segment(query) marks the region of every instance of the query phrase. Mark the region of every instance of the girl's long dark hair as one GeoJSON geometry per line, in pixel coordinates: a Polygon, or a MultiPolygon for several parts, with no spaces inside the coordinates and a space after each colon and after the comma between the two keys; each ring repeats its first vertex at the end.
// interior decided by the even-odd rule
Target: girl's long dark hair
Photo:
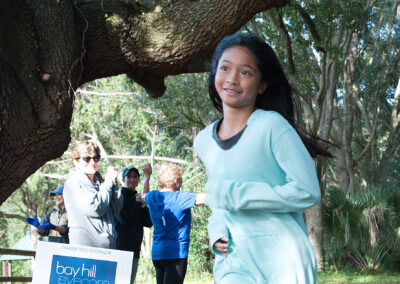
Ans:
{"type": "Polygon", "coordinates": [[[222,39],[215,51],[212,61],[211,70],[208,83],[209,87],[209,94],[214,106],[219,112],[223,113],[221,98],[215,88],[215,77],[219,60],[226,49],[236,46],[242,46],[248,48],[257,59],[259,68],[262,76],[261,80],[268,85],[264,93],[258,95],[255,107],[261,109],[279,112],[294,128],[300,137],[312,157],[321,156],[331,157],[332,155],[325,149],[320,146],[321,142],[327,145],[328,142],[318,138],[313,134],[308,133],[297,124],[301,119],[300,108],[295,97],[291,90],[291,87],[276,55],[272,48],[266,43],[256,36],[243,34],[233,34],[222,39]]]}

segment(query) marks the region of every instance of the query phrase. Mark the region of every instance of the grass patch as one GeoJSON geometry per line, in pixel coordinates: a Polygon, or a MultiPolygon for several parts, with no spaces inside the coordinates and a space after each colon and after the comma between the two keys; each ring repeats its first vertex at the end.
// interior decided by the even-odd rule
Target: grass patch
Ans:
{"type": "Polygon", "coordinates": [[[317,283],[325,283],[329,284],[344,283],[368,283],[385,284],[400,283],[400,272],[383,271],[376,273],[365,272],[358,270],[345,268],[344,270],[336,271],[329,270],[323,272],[319,272],[317,276],[317,283]]]}
{"type": "MultiPolygon", "coordinates": [[[[346,267],[338,271],[328,270],[323,272],[319,272],[317,276],[317,283],[320,284],[358,283],[381,284],[394,284],[396,283],[400,284],[400,272],[388,271],[381,271],[377,273],[365,272],[351,268],[346,267]]],[[[185,279],[185,284],[214,284],[213,275],[210,273],[193,273],[193,271],[188,269],[185,279]]],[[[140,280],[135,283],[140,284],[155,283],[155,279],[154,274],[150,276],[148,275],[147,281],[143,281],[144,277],[142,276],[140,280]]]]}

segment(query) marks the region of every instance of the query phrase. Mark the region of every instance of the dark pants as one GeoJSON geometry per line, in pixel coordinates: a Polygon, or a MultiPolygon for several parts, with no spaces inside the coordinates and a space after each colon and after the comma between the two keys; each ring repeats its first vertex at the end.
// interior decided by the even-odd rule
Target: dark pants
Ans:
{"type": "Polygon", "coordinates": [[[187,268],[187,258],[182,259],[176,259],[156,260],[152,260],[155,267],[156,273],[156,278],[157,284],[182,284],[184,280],[187,268]]]}

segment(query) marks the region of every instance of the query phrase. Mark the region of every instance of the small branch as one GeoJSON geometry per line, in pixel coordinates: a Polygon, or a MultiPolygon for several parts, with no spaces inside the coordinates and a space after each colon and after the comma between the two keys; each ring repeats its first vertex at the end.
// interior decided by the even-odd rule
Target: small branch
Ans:
{"type": "Polygon", "coordinates": [[[295,65],[293,58],[293,56],[292,43],[290,38],[289,33],[286,28],[281,14],[280,14],[278,9],[274,9],[275,13],[270,12],[270,15],[274,24],[278,30],[280,30],[283,36],[283,40],[285,45],[285,53],[288,60],[289,64],[290,73],[294,75],[296,74],[296,70],[295,65]]]}
{"type": "MultiPolygon", "coordinates": [[[[146,156],[126,155],[102,155],[102,158],[113,159],[118,159],[125,160],[129,159],[136,160],[146,160],[151,159],[151,156],[146,156]]],[[[181,159],[180,159],[165,157],[157,157],[157,156],[153,158],[156,160],[165,161],[169,161],[174,163],[183,164],[190,164],[192,163],[181,159]]],[[[64,152],[64,155],[71,155],[71,152],[64,152]]]]}
{"type": "Polygon", "coordinates": [[[321,43],[321,39],[314,23],[308,12],[302,7],[297,3],[291,1],[291,6],[295,8],[300,14],[304,21],[307,26],[312,38],[316,41],[316,50],[325,52],[324,48],[323,48],[321,43]]]}
{"type": "Polygon", "coordinates": [[[43,174],[43,176],[50,178],[52,178],[62,180],[66,180],[66,176],[68,175],[53,174],[43,174]]]}
{"type": "Polygon", "coordinates": [[[259,30],[254,20],[254,17],[250,22],[251,28],[253,29],[253,33],[255,33],[258,37],[263,38],[262,34],[259,30]]]}
{"type": "Polygon", "coordinates": [[[316,97],[317,102],[320,104],[322,103],[324,96],[325,93],[326,95],[326,90],[327,72],[330,68],[333,63],[333,62],[329,64],[328,69],[326,65],[327,57],[327,56],[325,52],[322,52],[323,55],[321,59],[321,80],[322,82],[320,84],[318,93],[316,97]]]}
{"type": "MultiPolygon", "coordinates": [[[[63,164],[68,162],[72,162],[71,161],[70,159],[63,159],[65,160],[55,161],[50,161],[45,163],[48,165],[52,165],[63,164]]],[[[68,152],[69,154],[71,153],[69,152],[68,152]]]]}
{"type": "Polygon", "coordinates": [[[331,185],[336,186],[334,187],[340,188],[340,184],[335,180],[332,179],[328,177],[326,178],[326,182],[330,184],[331,185]]]}
{"type": "MultiPolygon", "coordinates": [[[[118,155],[110,155],[106,157],[109,159],[123,159],[142,160],[149,160],[153,157],[151,156],[134,156],[126,155],[128,156],[118,155]]],[[[154,160],[165,161],[166,161],[179,164],[190,164],[190,162],[183,160],[174,158],[162,157],[154,157],[154,160]]]]}
{"type": "Polygon", "coordinates": [[[24,222],[25,222],[25,216],[22,216],[18,214],[9,213],[1,212],[0,210],[0,218],[9,218],[18,219],[24,222]]]}
{"type": "Polygon", "coordinates": [[[184,180],[183,185],[188,184],[193,180],[194,180],[203,173],[201,173],[201,172],[193,176],[189,179],[188,180],[184,180]]]}
{"type": "Polygon", "coordinates": [[[117,96],[122,95],[126,96],[131,95],[140,95],[140,92],[137,91],[133,92],[102,92],[90,91],[79,89],[78,88],[77,93],[78,93],[90,95],[105,96],[117,96]]]}

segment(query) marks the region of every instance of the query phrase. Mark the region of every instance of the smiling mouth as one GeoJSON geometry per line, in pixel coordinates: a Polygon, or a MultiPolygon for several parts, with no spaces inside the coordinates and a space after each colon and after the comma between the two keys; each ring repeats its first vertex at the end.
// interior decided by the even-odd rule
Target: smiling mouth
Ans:
{"type": "Polygon", "coordinates": [[[226,93],[234,95],[239,94],[242,92],[235,90],[227,88],[223,88],[223,89],[226,93]]]}

